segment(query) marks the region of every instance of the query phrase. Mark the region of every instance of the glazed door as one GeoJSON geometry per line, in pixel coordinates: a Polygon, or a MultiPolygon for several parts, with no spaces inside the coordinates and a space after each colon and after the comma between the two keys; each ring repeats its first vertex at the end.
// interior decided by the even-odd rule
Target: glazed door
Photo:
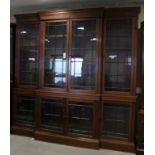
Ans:
{"type": "Polygon", "coordinates": [[[45,27],[45,31],[44,46],[45,44],[44,51],[44,87],[57,88],[65,88],[66,86],[67,78],[66,78],[67,56],[67,22],[65,21],[62,21],[58,22],[46,22],[45,27]]]}
{"type": "Polygon", "coordinates": [[[69,101],[69,132],[72,133],[82,134],[91,135],[93,134],[93,105],[92,103],[80,102],[71,101],[70,103],[69,101]]]}
{"type": "Polygon", "coordinates": [[[24,124],[34,126],[35,124],[35,97],[33,96],[23,96],[19,95],[17,96],[16,97],[16,108],[15,112],[16,111],[15,115],[16,123],[24,124]]]}
{"type": "MultiPolygon", "coordinates": [[[[38,77],[38,52],[39,28],[39,24],[35,23],[28,23],[24,24],[21,24],[18,28],[19,45],[17,49],[19,49],[19,65],[15,67],[19,68],[19,84],[22,85],[31,85],[35,86],[37,85],[38,77]]],[[[18,57],[18,53],[16,56],[18,57]]]]}
{"type": "Polygon", "coordinates": [[[49,129],[55,131],[63,132],[64,120],[64,102],[63,100],[53,99],[42,99],[41,108],[41,127],[45,129],[49,129]]]}
{"type": "Polygon", "coordinates": [[[128,138],[129,130],[130,108],[128,105],[123,105],[109,104],[105,103],[103,106],[103,120],[102,125],[103,123],[102,130],[102,135],[111,136],[121,137],[128,138]]]}
{"type": "Polygon", "coordinates": [[[71,40],[70,59],[70,89],[74,89],[79,90],[77,89],[86,90],[95,90],[96,84],[96,46],[97,36],[96,31],[97,27],[96,24],[96,20],[90,20],[73,20],[71,24],[71,32],[72,30],[71,36],[71,40]]]}
{"type": "Polygon", "coordinates": [[[110,19],[105,21],[105,29],[104,42],[105,40],[104,47],[104,52],[103,56],[104,64],[104,90],[107,91],[115,91],[126,92],[130,92],[131,82],[131,72],[132,60],[132,20],[128,19],[122,19],[118,20],[114,19],[110,19]]]}

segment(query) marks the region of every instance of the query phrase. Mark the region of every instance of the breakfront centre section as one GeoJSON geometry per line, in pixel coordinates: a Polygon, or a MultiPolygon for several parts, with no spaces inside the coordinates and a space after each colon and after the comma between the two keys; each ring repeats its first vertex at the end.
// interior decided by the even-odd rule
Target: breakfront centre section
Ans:
{"type": "Polygon", "coordinates": [[[136,78],[136,67],[137,19],[139,8],[98,8],[94,9],[66,10],[59,11],[39,12],[35,14],[16,15],[17,28],[16,33],[15,87],[11,89],[13,93],[12,120],[11,132],[15,134],[20,134],[28,136],[32,136],[36,139],[84,147],[95,148],[100,148],[100,147],[133,152],[134,150],[134,121],[136,98],[135,94],[136,78]]]}

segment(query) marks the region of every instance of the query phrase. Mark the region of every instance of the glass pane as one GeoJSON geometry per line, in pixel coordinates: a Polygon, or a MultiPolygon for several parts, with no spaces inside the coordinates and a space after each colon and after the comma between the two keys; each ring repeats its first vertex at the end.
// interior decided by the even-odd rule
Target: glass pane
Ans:
{"type": "Polygon", "coordinates": [[[123,106],[117,105],[119,106],[111,105],[105,105],[103,109],[103,134],[106,135],[111,135],[115,136],[126,137],[128,136],[129,120],[129,107],[125,106],[123,106]]]}
{"type": "Polygon", "coordinates": [[[77,102],[70,102],[69,107],[69,131],[76,133],[91,134],[92,132],[93,116],[93,112],[92,108],[93,108],[92,104],[81,103],[77,102]]]}
{"type": "Polygon", "coordinates": [[[106,39],[105,44],[106,42],[105,49],[105,75],[105,90],[112,91],[130,91],[130,87],[131,69],[132,60],[131,57],[131,21],[129,20],[108,20],[106,24],[106,39]]]}
{"type": "Polygon", "coordinates": [[[91,90],[95,89],[95,84],[96,60],[96,39],[97,41],[96,34],[96,21],[94,20],[89,20],[87,21],[77,21],[73,22],[73,24],[72,31],[73,29],[72,36],[72,40],[71,59],[71,88],[76,89],[82,89],[91,90]]]}
{"type": "Polygon", "coordinates": [[[66,84],[66,32],[67,34],[66,26],[66,22],[58,22],[56,23],[47,23],[46,25],[45,44],[45,70],[44,74],[45,78],[44,77],[45,83],[44,85],[48,87],[53,87],[64,88],[66,84]]]}
{"type": "Polygon", "coordinates": [[[16,120],[20,122],[24,122],[29,124],[33,124],[34,122],[34,115],[35,111],[34,113],[35,107],[35,99],[34,97],[26,96],[19,96],[17,97],[16,108],[16,120]]]}
{"type": "Polygon", "coordinates": [[[20,34],[20,83],[25,85],[26,84],[35,85],[37,84],[37,80],[38,64],[38,47],[39,29],[39,25],[37,24],[25,24],[20,27],[19,36],[20,34]]]}
{"type": "Polygon", "coordinates": [[[64,106],[63,108],[64,103],[60,100],[47,99],[43,99],[45,100],[42,100],[42,115],[41,126],[45,128],[50,128],[48,129],[56,130],[58,131],[63,130],[63,110],[64,106]]]}

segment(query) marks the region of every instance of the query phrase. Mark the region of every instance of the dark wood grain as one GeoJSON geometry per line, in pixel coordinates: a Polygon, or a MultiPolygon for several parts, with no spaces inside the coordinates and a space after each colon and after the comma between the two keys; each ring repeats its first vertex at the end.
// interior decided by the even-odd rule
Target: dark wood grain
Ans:
{"type": "Polygon", "coordinates": [[[141,36],[141,47],[142,61],[142,65],[141,63],[142,68],[141,79],[141,84],[142,92],[140,98],[140,108],[138,112],[138,116],[137,131],[137,139],[136,144],[137,142],[136,150],[136,154],[139,155],[144,155],[144,21],[143,23],[142,21],[140,30],[141,36]]]}
{"type": "Polygon", "coordinates": [[[52,134],[47,132],[39,131],[35,131],[35,138],[39,140],[45,140],[45,141],[58,143],[65,144],[73,146],[83,147],[97,149],[99,148],[99,140],[87,138],[77,137],[76,138],[68,136],[64,136],[59,134],[60,135],[56,134],[52,134]]]}
{"type": "Polygon", "coordinates": [[[137,18],[139,11],[138,7],[126,8],[97,8],[69,10],[63,10],[40,12],[33,14],[16,15],[17,22],[16,39],[15,71],[15,85],[12,89],[12,122],[11,133],[35,137],[36,139],[76,146],[99,149],[97,148],[105,148],[130,152],[134,152],[134,150],[135,108],[137,97],[135,93],[136,83],[136,71],[137,31],[137,18]],[[131,56],[132,60],[131,71],[131,79],[130,90],[129,92],[111,91],[105,91],[105,60],[104,62],[105,55],[104,48],[105,50],[106,30],[106,22],[109,20],[131,20],[131,41],[132,39],[131,48],[131,56]],[[71,89],[71,63],[72,45],[73,41],[72,37],[73,33],[72,27],[74,21],[87,21],[90,20],[96,20],[96,35],[97,39],[96,44],[96,57],[95,86],[94,90],[71,89]],[[44,72],[45,68],[44,64],[45,60],[45,41],[46,23],[59,22],[62,21],[66,22],[67,31],[66,36],[66,69],[67,71],[66,76],[67,78],[66,87],[62,88],[44,87],[44,72]],[[19,81],[20,77],[19,73],[20,69],[20,42],[19,31],[21,26],[30,23],[34,23],[39,25],[39,46],[38,44],[39,51],[38,55],[39,59],[39,69],[37,74],[38,80],[36,86],[28,85],[21,85],[19,81]],[[129,110],[129,122],[128,135],[126,138],[117,136],[107,136],[103,134],[103,121],[104,107],[105,105],[118,106],[127,106],[129,110]],[[78,133],[69,132],[69,102],[80,102],[85,105],[92,104],[92,131],[90,135],[78,133]],[[59,132],[51,129],[47,129],[41,126],[42,106],[42,99],[55,99],[62,100],[63,104],[63,131],[59,132]],[[35,125],[31,126],[25,123],[21,123],[16,120],[16,108],[17,96],[35,96],[35,125]]]}

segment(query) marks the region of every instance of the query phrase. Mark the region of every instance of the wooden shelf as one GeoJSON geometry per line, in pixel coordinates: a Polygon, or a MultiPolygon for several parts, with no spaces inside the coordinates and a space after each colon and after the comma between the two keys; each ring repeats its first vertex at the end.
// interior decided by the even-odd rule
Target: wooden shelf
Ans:
{"type": "Polygon", "coordinates": [[[47,113],[44,113],[43,116],[54,117],[61,117],[61,115],[57,114],[53,114],[49,113],[51,114],[47,113]]]}
{"type": "Polygon", "coordinates": [[[71,119],[75,119],[85,121],[90,121],[90,119],[88,118],[74,117],[72,115],[71,119]]]}
{"type": "Polygon", "coordinates": [[[120,52],[123,51],[121,52],[127,51],[131,51],[131,48],[105,48],[105,50],[116,50],[120,52]]]}
{"type": "Polygon", "coordinates": [[[75,37],[80,38],[95,38],[96,37],[95,34],[76,34],[72,36],[74,37],[77,38],[75,37]]]}
{"type": "Polygon", "coordinates": [[[45,35],[46,39],[49,38],[64,38],[68,35],[64,34],[60,34],[52,35],[46,35],[48,34],[45,35]]]}
{"type": "Polygon", "coordinates": [[[111,119],[105,119],[105,121],[108,121],[111,122],[109,121],[114,122],[127,123],[123,120],[111,119]]]}

